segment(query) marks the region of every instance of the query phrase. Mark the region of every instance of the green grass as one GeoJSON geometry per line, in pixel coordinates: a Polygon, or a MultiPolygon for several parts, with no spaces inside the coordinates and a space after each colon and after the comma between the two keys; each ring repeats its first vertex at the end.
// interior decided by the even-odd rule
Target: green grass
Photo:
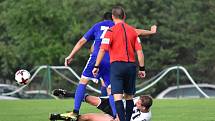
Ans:
{"type": "Polygon", "coordinates": [[[155,100],[152,110],[152,117],[153,121],[215,121],[215,100],[213,99],[195,99],[190,100],[155,100]]]}
{"type": "MultiPolygon", "coordinates": [[[[208,100],[204,99],[198,99],[196,100],[192,99],[194,100],[154,100],[154,103],[152,109],[152,121],[215,121],[215,100],[211,99],[208,100]]],[[[17,101],[0,101],[0,121],[48,121],[48,116],[50,112],[63,112],[67,111],[72,110],[73,104],[73,100],[19,100],[17,101]]],[[[83,103],[81,110],[81,113],[87,113],[100,112],[96,108],[88,105],[89,104],[83,103]]]]}

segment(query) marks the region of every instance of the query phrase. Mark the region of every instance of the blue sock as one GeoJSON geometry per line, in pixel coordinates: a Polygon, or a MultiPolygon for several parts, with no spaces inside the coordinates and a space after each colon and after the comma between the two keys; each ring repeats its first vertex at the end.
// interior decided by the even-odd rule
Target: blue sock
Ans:
{"type": "Polygon", "coordinates": [[[109,95],[109,101],[112,111],[112,115],[115,119],[116,117],[116,109],[113,95],[109,95]]]}
{"type": "Polygon", "coordinates": [[[101,90],[100,88],[101,92],[101,96],[107,96],[107,90],[105,86],[101,86],[101,90]]]}
{"type": "Polygon", "coordinates": [[[83,101],[86,89],[86,85],[84,84],[79,84],[77,88],[76,89],[75,98],[74,107],[74,111],[73,112],[79,113],[79,112],[81,105],[82,101],[83,101]]]}
{"type": "Polygon", "coordinates": [[[117,100],[119,101],[115,101],[116,110],[119,118],[120,120],[121,121],[125,121],[125,111],[124,106],[122,100],[117,100]]]}
{"type": "Polygon", "coordinates": [[[134,104],[133,100],[126,100],[126,121],[130,121],[132,115],[134,104]]]}

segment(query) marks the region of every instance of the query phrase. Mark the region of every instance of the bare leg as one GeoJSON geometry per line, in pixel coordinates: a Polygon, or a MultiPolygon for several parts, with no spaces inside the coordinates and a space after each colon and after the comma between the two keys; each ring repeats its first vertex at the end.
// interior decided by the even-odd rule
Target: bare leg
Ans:
{"type": "Polygon", "coordinates": [[[112,121],[113,119],[110,115],[106,114],[98,113],[88,113],[90,114],[86,114],[80,115],[78,121],[112,121]]]}
{"type": "Polygon", "coordinates": [[[89,96],[86,97],[85,101],[90,104],[90,105],[97,106],[101,103],[101,99],[98,97],[89,95],[89,96]]]}
{"type": "Polygon", "coordinates": [[[133,100],[134,95],[133,97],[133,95],[129,95],[125,93],[124,92],[124,96],[125,100],[133,100]]]}

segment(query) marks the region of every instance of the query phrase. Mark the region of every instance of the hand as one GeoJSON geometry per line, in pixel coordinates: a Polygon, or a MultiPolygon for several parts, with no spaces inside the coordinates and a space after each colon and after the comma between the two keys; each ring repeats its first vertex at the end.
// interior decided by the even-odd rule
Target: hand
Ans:
{"type": "Polygon", "coordinates": [[[157,27],[158,26],[155,25],[151,26],[151,31],[152,33],[156,33],[157,31],[157,27]]]}
{"type": "Polygon", "coordinates": [[[72,58],[69,56],[65,58],[65,60],[64,65],[67,66],[70,64],[73,59],[74,58],[72,58]]]}
{"type": "Polygon", "coordinates": [[[145,71],[139,71],[138,73],[138,77],[142,79],[145,78],[146,74],[145,71]]]}
{"type": "Polygon", "coordinates": [[[92,72],[95,78],[97,76],[99,69],[100,68],[94,68],[92,71],[92,72]]]}

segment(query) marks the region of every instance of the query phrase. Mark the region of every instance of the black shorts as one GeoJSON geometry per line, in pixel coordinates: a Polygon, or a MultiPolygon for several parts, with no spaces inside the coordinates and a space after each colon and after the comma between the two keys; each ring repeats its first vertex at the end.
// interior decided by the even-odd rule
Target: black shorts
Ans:
{"type": "Polygon", "coordinates": [[[112,63],[111,64],[111,70],[110,74],[111,86],[111,93],[114,94],[121,94],[125,93],[127,94],[134,95],[136,90],[135,88],[136,80],[136,65],[135,63],[123,62],[114,62],[112,63]]]}
{"type": "Polygon", "coordinates": [[[100,105],[97,107],[97,108],[105,113],[106,113],[112,116],[112,110],[109,102],[109,98],[106,97],[102,98],[104,97],[100,97],[101,101],[100,105]]]}

